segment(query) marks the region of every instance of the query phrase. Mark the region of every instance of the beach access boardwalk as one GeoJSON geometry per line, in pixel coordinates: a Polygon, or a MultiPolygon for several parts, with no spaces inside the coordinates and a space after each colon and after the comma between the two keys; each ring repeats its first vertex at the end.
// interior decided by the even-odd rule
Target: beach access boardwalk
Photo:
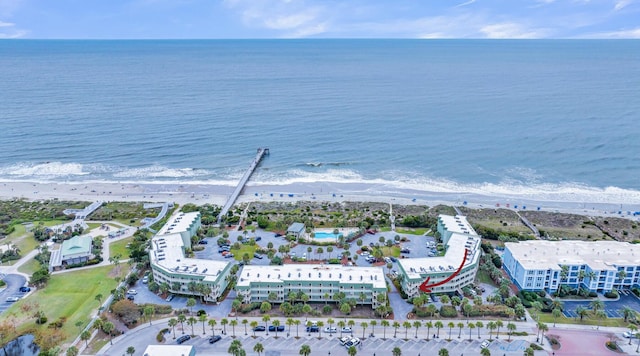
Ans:
{"type": "Polygon", "coordinates": [[[225,216],[240,194],[253,173],[256,169],[264,156],[269,154],[269,148],[258,148],[257,153],[254,159],[251,163],[249,167],[240,180],[238,184],[233,192],[223,207],[219,215],[217,221],[220,225],[223,216],[225,216]]]}
{"type": "Polygon", "coordinates": [[[527,219],[516,211],[516,213],[523,223],[525,225],[529,228],[538,239],[540,238],[540,234],[537,228],[527,219]]]}

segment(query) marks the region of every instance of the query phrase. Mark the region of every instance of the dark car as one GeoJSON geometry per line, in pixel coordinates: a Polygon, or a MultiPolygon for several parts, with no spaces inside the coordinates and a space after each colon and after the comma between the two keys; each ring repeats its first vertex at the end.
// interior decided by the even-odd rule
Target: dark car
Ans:
{"type": "Polygon", "coordinates": [[[209,243],[205,240],[201,240],[200,242],[199,240],[199,244],[207,244],[209,243]]]}
{"type": "Polygon", "coordinates": [[[375,245],[374,242],[370,242],[369,245],[369,246],[373,247],[375,245]]]}
{"type": "Polygon", "coordinates": [[[307,327],[306,330],[308,332],[319,332],[319,327],[317,326],[310,326],[312,327],[307,327]]]}
{"type": "Polygon", "coordinates": [[[257,327],[253,328],[253,331],[264,331],[266,330],[265,326],[255,326],[257,327]]]}
{"type": "MultiPolygon", "coordinates": [[[[277,331],[279,332],[283,332],[285,330],[285,326],[281,325],[277,327],[277,331]]],[[[268,329],[268,330],[272,332],[276,331],[276,327],[274,325],[270,325],[268,329]]]]}
{"type": "Polygon", "coordinates": [[[230,248],[228,247],[222,247],[218,249],[218,252],[221,253],[226,251],[230,251],[230,248]]]}
{"type": "Polygon", "coordinates": [[[258,236],[259,237],[256,237],[255,241],[261,241],[262,237],[258,236]]]}
{"type": "Polygon", "coordinates": [[[392,262],[397,262],[397,258],[396,258],[392,256],[390,257],[388,258],[390,258],[392,262]]]}
{"type": "Polygon", "coordinates": [[[177,345],[178,344],[181,344],[189,340],[190,340],[191,336],[189,335],[184,335],[180,337],[176,340],[177,345]]]}
{"type": "Polygon", "coordinates": [[[223,338],[219,335],[215,335],[217,336],[214,336],[210,338],[209,339],[209,343],[212,344],[217,342],[223,338]]]}
{"type": "Polygon", "coordinates": [[[253,257],[259,259],[263,259],[263,256],[256,253],[255,252],[253,257]]]}
{"type": "Polygon", "coordinates": [[[30,287],[22,286],[24,287],[20,287],[19,291],[23,293],[25,293],[30,292],[31,288],[30,287]]]}
{"type": "Polygon", "coordinates": [[[132,295],[128,295],[127,298],[128,300],[133,301],[134,301],[135,297],[132,295]]]}

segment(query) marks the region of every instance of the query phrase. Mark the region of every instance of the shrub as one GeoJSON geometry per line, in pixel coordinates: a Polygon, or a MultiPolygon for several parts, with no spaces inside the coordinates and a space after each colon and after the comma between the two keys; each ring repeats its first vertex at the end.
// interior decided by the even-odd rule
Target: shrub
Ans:
{"type": "Polygon", "coordinates": [[[592,291],[590,291],[588,296],[593,298],[597,297],[597,293],[592,291]]]}
{"type": "Polygon", "coordinates": [[[619,297],[618,293],[614,291],[611,291],[604,293],[604,295],[606,298],[615,299],[619,297]]]}
{"type": "Polygon", "coordinates": [[[247,313],[253,310],[261,308],[260,307],[260,303],[256,302],[248,304],[242,304],[239,309],[240,312],[243,313],[247,313]]]}
{"type": "Polygon", "coordinates": [[[156,341],[159,342],[163,342],[164,340],[164,329],[160,331],[159,331],[157,335],[156,336],[156,341]]]}
{"type": "Polygon", "coordinates": [[[443,305],[440,309],[440,316],[444,318],[451,318],[459,316],[457,311],[453,306],[447,305],[443,305]]]}

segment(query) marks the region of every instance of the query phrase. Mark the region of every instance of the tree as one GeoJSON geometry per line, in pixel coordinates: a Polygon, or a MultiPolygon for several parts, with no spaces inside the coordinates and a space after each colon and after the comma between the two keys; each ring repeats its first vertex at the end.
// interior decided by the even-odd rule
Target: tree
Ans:
{"type": "Polygon", "coordinates": [[[588,313],[589,313],[587,309],[581,306],[577,306],[575,310],[576,316],[578,316],[580,317],[580,321],[582,321],[584,317],[588,315],[588,313]]]}
{"type": "Polygon", "coordinates": [[[533,349],[534,348],[529,347],[527,348],[526,348],[524,352],[524,356],[534,356],[535,352],[533,349]]]}
{"type": "Polygon", "coordinates": [[[347,349],[347,354],[348,352],[349,356],[355,356],[357,354],[357,350],[355,346],[352,346],[347,349]]]}
{"type": "Polygon", "coordinates": [[[239,325],[238,324],[238,321],[236,319],[232,319],[230,322],[230,324],[232,328],[232,337],[235,338],[235,326],[239,325]]]}
{"type": "Polygon", "coordinates": [[[255,332],[256,332],[255,329],[258,325],[259,324],[258,322],[254,320],[255,321],[251,321],[250,326],[252,327],[254,339],[256,337],[255,332]]]}
{"type": "Polygon", "coordinates": [[[438,353],[438,356],[449,356],[449,353],[447,349],[445,348],[441,348],[438,353]]]}
{"type": "Polygon", "coordinates": [[[102,329],[110,338],[110,344],[113,345],[112,342],[112,337],[113,337],[112,333],[115,329],[115,325],[111,322],[107,321],[102,325],[102,329]]]}
{"type": "Polygon", "coordinates": [[[434,325],[437,330],[437,338],[439,338],[439,332],[442,327],[444,327],[444,326],[442,322],[443,321],[436,321],[434,324],[434,325]]]}
{"type": "Polygon", "coordinates": [[[144,307],[143,312],[144,315],[147,320],[149,321],[150,325],[151,325],[152,320],[151,319],[155,312],[155,309],[153,305],[148,305],[144,307]]]}
{"type": "Polygon", "coordinates": [[[181,326],[182,334],[185,334],[184,327],[184,321],[185,323],[187,319],[186,316],[182,313],[180,314],[179,314],[177,319],[179,323],[180,321],[181,326]]]}
{"type": "Polygon", "coordinates": [[[455,325],[456,324],[452,321],[450,321],[450,323],[449,321],[447,325],[449,328],[449,335],[448,339],[451,340],[452,329],[455,325]]]}
{"type": "Polygon", "coordinates": [[[636,315],[635,311],[631,308],[627,306],[624,306],[620,311],[623,316],[625,322],[627,322],[629,319],[634,320],[636,319],[636,315]]]}
{"type": "Polygon", "coordinates": [[[480,350],[482,351],[480,352],[482,356],[490,356],[491,354],[490,350],[488,348],[484,348],[480,350]]]}
{"type": "Polygon", "coordinates": [[[504,326],[503,322],[501,320],[497,320],[495,323],[496,329],[496,339],[499,339],[499,334],[500,328],[504,326]]]}
{"type": "Polygon", "coordinates": [[[515,332],[517,328],[516,324],[509,322],[506,327],[509,332],[508,334],[509,336],[508,341],[510,341],[511,335],[515,332]]]}
{"type": "Polygon", "coordinates": [[[133,356],[133,355],[135,352],[135,348],[133,346],[129,346],[126,351],[127,354],[133,356]]]}
{"type": "Polygon", "coordinates": [[[267,314],[262,317],[262,320],[265,324],[265,328],[267,336],[268,334],[268,322],[271,320],[270,315],[267,314]]]}
{"type": "Polygon", "coordinates": [[[470,339],[469,339],[471,342],[472,338],[472,332],[475,327],[476,327],[474,323],[473,322],[469,322],[467,326],[469,327],[469,331],[470,339]]]}
{"type": "Polygon", "coordinates": [[[601,300],[597,299],[594,300],[589,303],[591,304],[589,304],[594,314],[603,309],[604,308],[604,304],[601,300]]]}
{"type": "Polygon", "coordinates": [[[187,324],[191,326],[192,330],[192,331],[191,335],[195,335],[194,329],[194,325],[197,323],[197,319],[195,317],[191,316],[187,319],[187,324]]]}
{"type": "Polygon", "coordinates": [[[102,305],[103,294],[102,296],[102,294],[98,294],[95,296],[95,300],[98,301],[100,306],[102,305]]]}
{"type": "Polygon", "coordinates": [[[278,327],[281,325],[279,320],[276,319],[272,321],[272,324],[275,328],[275,334],[276,332],[275,336],[277,339],[278,327]]]}
{"type": "Polygon", "coordinates": [[[465,326],[463,322],[458,322],[457,325],[459,329],[459,333],[458,338],[462,338],[461,337],[462,330],[464,327],[465,326]]]}
{"type": "Polygon", "coordinates": [[[203,333],[201,334],[205,335],[205,323],[207,322],[207,318],[208,319],[206,314],[200,314],[198,318],[199,321],[202,322],[202,327],[203,333]]]}
{"type": "Polygon", "coordinates": [[[489,331],[489,340],[492,340],[492,331],[496,329],[496,325],[495,322],[491,321],[489,321],[486,326],[486,327],[489,331]]]}
{"type": "Polygon", "coordinates": [[[413,326],[415,329],[415,338],[417,338],[417,334],[419,329],[422,325],[422,323],[421,322],[416,320],[416,321],[413,322],[413,326]]]}
{"type": "Polygon", "coordinates": [[[168,325],[171,329],[172,327],[173,335],[173,339],[175,339],[175,326],[176,326],[178,322],[177,319],[173,318],[172,318],[168,320],[168,325]]]}
{"type": "Polygon", "coordinates": [[[207,324],[211,328],[212,334],[212,336],[215,336],[215,326],[217,325],[217,321],[214,319],[210,319],[207,324]]]}
{"type": "Polygon", "coordinates": [[[482,338],[480,336],[480,332],[481,330],[484,326],[483,322],[479,321],[476,322],[476,326],[478,333],[478,339],[482,338]]]}
{"type": "Polygon", "coordinates": [[[272,308],[271,304],[269,302],[265,301],[261,303],[260,310],[263,313],[269,312],[272,308]]]}
{"type": "Polygon", "coordinates": [[[258,344],[254,345],[253,351],[258,353],[258,356],[260,356],[263,351],[264,351],[264,346],[260,343],[256,343],[258,344]]]}
{"type": "Polygon", "coordinates": [[[543,342],[544,337],[544,333],[549,330],[548,325],[544,323],[539,323],[538,326],[541,332],[540,344],[544,343],[543,342]]]}
{"type": "Polygon", "coordinates": [[[68,356],[77,356],[79,354],[79,350],[74,346],[72,346],[67,349],[66,354],[68,356]]]}
{"type": "Polygon", "coordinates": [[[239,356],[242,353],[241,350],[244,351],[242,348],[242,345],[240,341],[236,339],[232,341],[228,349],[228,353],[235,356],[239,356]]]}
{"type": "Polygon", "coordinates": [[[244,325],[245,335],[247,335],[247,326],[249,322],[247,319],[244,319],[240,322],[244,325]]]}
{"type": "Polygon", "coordinates": [[[80,339],[83,341],[85,341],[85,348],[88,347],[88,342],[91,337],[91,333],[87,330],[84,330],[80,335],[80,339]]]}
{"type": "Polygon", "coordinates": [[[385,320],[383,320],[381,321],[381,325],[383,328],[383,339],[387,340],[386,339],[386,327],[390,326],[390,325],[389,321],[385,320]]]}
{"type": "Polygon", "coordinates": [[[190,308],[190,314],[193,315],[193,306],[197,305],[196,304],[196,300],[193,298],[188,298],[186,304],[187,307],[190,308]]]}
{"type": "Polygon", "coordinates": [[[394,321],[392,325],[392,326],[394,329],[394,338],[398,337],[397,336],[397,329],[402,325],[399,322],[395,321],[394,321]]]}
{"type": "Polygon", "coordinates": [[[557,318],[561,316],[562,314],[561,310],[557,308],[555,308],[552,310],[552,314],[554,321],[554,328],[556,325],[557,318]]]}
{"type": "Polygon", "coordinates": [[[401,349],[398,347],[394,347],[392,351],[392,355],[395,356],[401,356],[402,354],[401,349]]]}
{"type": "Polygon", "coordinates": [[[126,299],[116,301],[111,307],[112,312],[119,317],[120,317],[123,322],[128,325],[133,324],[137,322],[140,316],[140,311],[137,305],[126,299]]]}
{"type": "Polygon", "coordinates": [[[225,318],[222,318],[220,322],[220,323],[223,327],[223,334],[226,335],[226,325],[230,324],[229,323],[229,320],[225,318]]]}
{"type": "Polygon", "coordinates": [[[372,326],[371,336],[374,337],[375,329],[376,326],[378,325],[376,320],[372,320],[370,323],[371,328],[372,326]]]}
{"type": "Polygon", "coordinates": [[[311,349],[309,345],[305,344],[303,345],[302,345],[299,351],[299,354],[303,356],[307,356],[311,353],[311,349]]]}

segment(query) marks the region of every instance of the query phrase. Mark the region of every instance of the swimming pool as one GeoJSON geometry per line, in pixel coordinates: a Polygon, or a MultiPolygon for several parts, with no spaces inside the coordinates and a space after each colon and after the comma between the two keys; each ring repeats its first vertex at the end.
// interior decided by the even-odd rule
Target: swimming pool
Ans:
{"type": "MultiPolygon", "coordinates": [[[[336,235],[332,233],[324,232],[315,232],[315,237],[313,238],[319,239],[332,238],[336,238],[336,235]]],[[[339,232],[338,237],[342,236],[342,233],[340,233],[339,232]]]]}

